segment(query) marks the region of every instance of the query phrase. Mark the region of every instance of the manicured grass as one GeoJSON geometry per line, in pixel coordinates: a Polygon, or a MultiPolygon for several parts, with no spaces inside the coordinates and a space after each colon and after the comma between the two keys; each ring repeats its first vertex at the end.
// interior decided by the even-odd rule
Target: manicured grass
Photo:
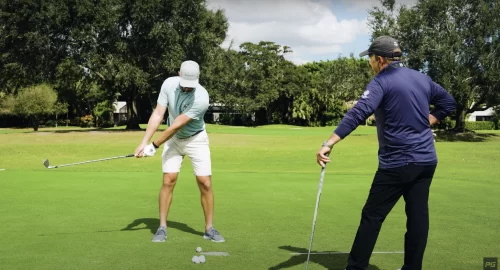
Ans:
{"type": "MultiPolygon", "coordinates": [[[[1,129],[0,171],[0,240],[0,269],[304,269],[307,255],[291,255],[290,252],[307,252],[321,168],[315,162],[315,153],[334,128],[305,128],[279,125],[251,128],[208,125],[213,161],[213,184],[215,195],[215,226],[226,239],[227,243],[212,243],[201,238],[204,220],[190,161],[186,159],[175,190],[169,220],[169,234],[166,243],[152,243],[151,238],[158,225],[157,197],[161,181],[161,155],[146,159],[129,158],[48,170],[41,163],[46,158],[56,165],[133,153],[144,131],[123,132],[119,129],[92,131],[75,128],[42,129],[35,133],[28,129],[1,129]],[[205,251],[222,251],[230,253],[229,257],[208,256],[205,264],[195,265],[190,261],[198,245],[205,251]]],[[[500,257],[499,210],[500,179],[498,167],[500,160],[500,134],[496,132],[479,132],[491,134],[476,142],[456,140],[436,142],[439,163],[430,196],[431,228],[423,269],[481,269],[483,257],[500,257]]],[[[354,133],[335,148],[332,163],[327,166],[312,251],[349,251],[358,225],[361,211],[377,166],[377,140],[375,127],[359,127],[354,133]]],[[[374,251],[402,251],[405,228],[404,202],[402,198],[385,221],[374,251]]],[[[344,269],[347,255],[311,255],[310,269],[344,269]]],[[[374,254],[371,261],[371,269],[398,269],[403,263],[403,254],[374,254]]]]}

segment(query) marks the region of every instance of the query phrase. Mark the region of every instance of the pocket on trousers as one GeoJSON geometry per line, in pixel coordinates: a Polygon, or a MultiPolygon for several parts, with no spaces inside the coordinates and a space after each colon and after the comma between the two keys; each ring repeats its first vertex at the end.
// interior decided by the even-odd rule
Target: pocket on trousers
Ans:
{"type": "Polygon", "coordinates": [[[197,135],[196,139],[192,142],[196,143],[194,144],[205,145],[209,143],[208,136],[206,133],[207,132],[201,132],[201,133],[197,135]]]}

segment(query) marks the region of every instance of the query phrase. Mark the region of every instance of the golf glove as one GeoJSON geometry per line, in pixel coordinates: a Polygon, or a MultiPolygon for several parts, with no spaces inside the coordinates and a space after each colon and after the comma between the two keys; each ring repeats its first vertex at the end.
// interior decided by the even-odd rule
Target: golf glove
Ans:
{"type": "Polygon", "coordinates": [[[151,157],[155,155],[156,151],[157,148],[152,144],[154,143],[150,143],[150,144],[146,146],[143,150],[143,157],[151,157]]]}

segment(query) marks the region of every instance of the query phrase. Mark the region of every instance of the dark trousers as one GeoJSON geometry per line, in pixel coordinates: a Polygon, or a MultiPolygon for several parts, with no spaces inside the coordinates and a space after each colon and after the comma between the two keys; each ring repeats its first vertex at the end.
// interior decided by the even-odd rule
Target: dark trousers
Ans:
{"type": "Polygon", "coordinates": [[[406,203],[405,209],[407,218],[404,248],[405,249],[403,270],[418,270],[422,269],[422,263],[428,237],[429,223],[428,205],[429,191],[431,183],[436,167],[435,165],[427,166],[410,164],[397,168],[385,169],[379,168],[376,173],[366,202],[362,211],[361,220],[348,260],[347,270],[364,270],[368,267],[369,261],[383,223],[386,217],[402,195],[406,203]]]}

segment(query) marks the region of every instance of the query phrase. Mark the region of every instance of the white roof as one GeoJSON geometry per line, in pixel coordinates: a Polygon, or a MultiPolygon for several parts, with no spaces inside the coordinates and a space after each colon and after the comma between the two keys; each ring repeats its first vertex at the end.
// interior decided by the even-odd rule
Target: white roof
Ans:
{"type": "MultiPolygon", "coordinates": [[[[116,101],[118,102],[114,102],[113,104],[115,111],[114,109],[114,113],[120,113],[120,110],[127,105],[127,103],[123,101],[116,101]]],[[[125,113],[126,112],[126,108],[125,109],[125,113]]]]}
{"type": "Polygon", "coordinates": [[[494,113],[494,111],[492,107],[491,107],[486,110],[480,111],[476,111],[470,114],[470,116],[492,116],[494,113]]]}

